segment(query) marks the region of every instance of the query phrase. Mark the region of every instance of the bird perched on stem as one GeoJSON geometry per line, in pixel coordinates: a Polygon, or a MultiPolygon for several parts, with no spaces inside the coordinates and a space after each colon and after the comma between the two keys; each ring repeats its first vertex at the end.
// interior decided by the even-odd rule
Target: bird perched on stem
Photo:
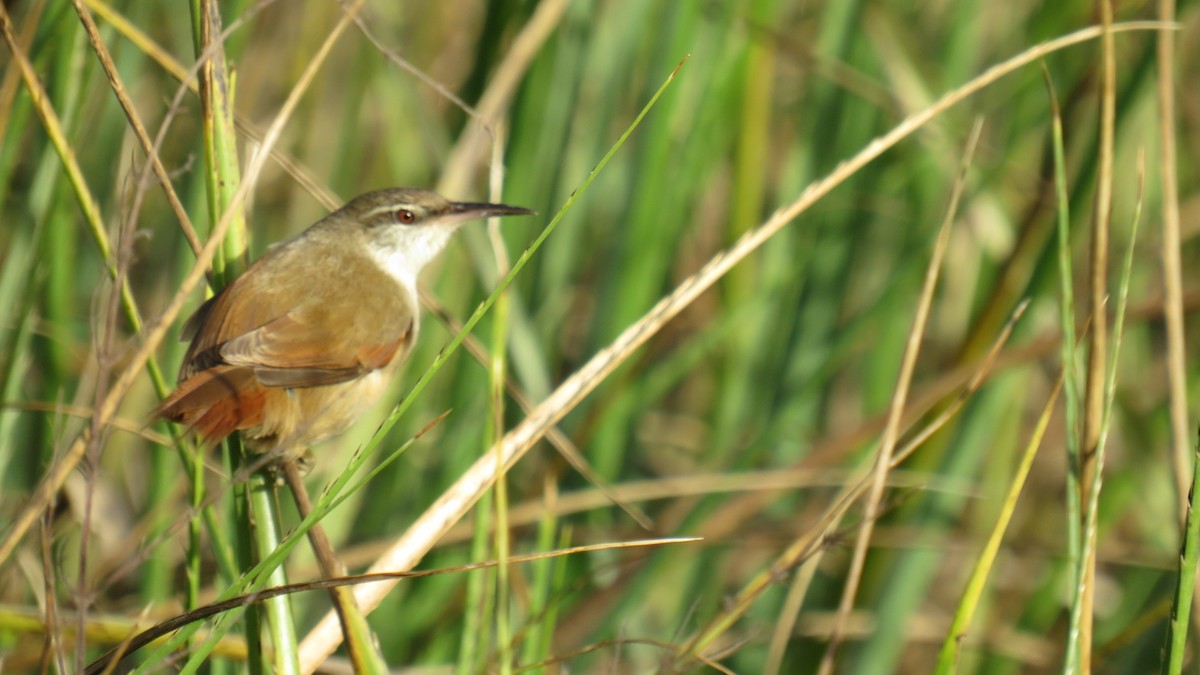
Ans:
{"type": "Polygon", "coordinates": [[[202,305],[185,324],[182,338],[191,342],[180,371],[178,388],[159,406],[158,415],[188,426],[210,445],[239,430],[254,450],[298,454],[311,444],[345,431],[382,393],[416,341],[419,324],[417,275],[444,247],[462,222],[490,217],[533,214],[527,209],[502,204],[453,202],[427,190],[394,187],[361,195],[293,238],[275,246],[234,281],[202,305]]]}

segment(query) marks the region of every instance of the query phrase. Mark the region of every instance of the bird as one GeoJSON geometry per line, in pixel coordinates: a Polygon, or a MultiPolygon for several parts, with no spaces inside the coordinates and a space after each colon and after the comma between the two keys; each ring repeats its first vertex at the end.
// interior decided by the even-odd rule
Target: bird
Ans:
{"type": "Polygon", "coordinates": [[[237,430],[252,450],[298,457],[312,445],[346,431],[382,394],[411,351],[419,333],[418,275],[465,221],[499,216],[534,215],[530,209],[502,204],[451,201],[431,191],[412,188],[390,188],[362,194],[292,238],[274,246],[231,283],[201,305],[185,323],[180,340],[191,341],[180,368],[177,387],[159,406],[155,415],[184,425],[211,447],[237,430]]]}

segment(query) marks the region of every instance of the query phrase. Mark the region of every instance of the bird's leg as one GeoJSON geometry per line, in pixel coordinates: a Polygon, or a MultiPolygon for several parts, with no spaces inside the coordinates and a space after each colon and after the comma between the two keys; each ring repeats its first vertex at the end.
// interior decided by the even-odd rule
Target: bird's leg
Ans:
{"type": "Polygon", "coordinates": [[[288,476],[288,465],[294,465],[299,474],[300,479],[306,477],[316,465],[314,456],[309,448],[304,448],[301,452],[297,453],[290,451],[285,452],[280,449],[273,450],[265,460],[266,464],[262,468],[268,479],[268,483],[277,488],[288,486],[294,493],[295,488],[288,476]]]}

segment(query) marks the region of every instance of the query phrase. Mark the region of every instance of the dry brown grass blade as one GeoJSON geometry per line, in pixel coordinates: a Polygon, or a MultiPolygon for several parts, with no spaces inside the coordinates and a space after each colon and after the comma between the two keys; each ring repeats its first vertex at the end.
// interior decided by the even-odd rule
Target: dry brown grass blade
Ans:
{"type": "MultiPolygon", "coordinates": [[[[9,121],[10,121],[13,107],[22,77],[21,69],[6,69],[3,79],[0,83],[0,138],[4,138],[7,134],[9,121]]],[[[35,36],[46,5],[46,0],[39,0],[30,5],[25,11],[24,18],[24,25],[17,41],[22,52],[27,52],[35,36]]]]}
{"type": "Polygon", "coordinates": [[[166,196],[169,205],[178,220],[184,236],[194,253],[200,251],[201,245],[193,225],[175,191],[170,178],[158,155],[154,150],[151,139],[122,81],[110,54],[101,37],[94,19],[82,0],[72,0],[74,6],[86,33],[117,99],[139,142],[166,196]]]}
{"type": "Polygon", "coordinates": [[[1091,544],[1084,543],[1084,570],[1079,598],[1080,614],[1078,649],[1079,673],[1091,673],[1093,591],[1095,582],[1095,532],[1087,530],[1088,512],[1093,489],[1098,489],[1097,476],[1103,470],[1098,461],[1098,454],[1104,420],[1108,342],[1108,322],[1105,307],[1108,291],[1108,244],[1112,199],[1113,150],[1115,130],[1115,99],[1116,77],[1115,39],[1112,31],[1113,11],[1111,0],[1098,0],[1098,9],[1102,20],[1101,53],[1102,68],[1100,102],[1100,132],[1096,198],[1089,256],[1089,312],[1093,318],[1085,390],[1080,473],[1080,504],[1084,505],[1081,528],[1085,541],[1092,540],[1091,544]]]}
{"type": "MultiPolygon", "coordinates": [[[[1181,248],[1182,244],[1179,199],[1176,119],[1175,65],[1176,49],[1174,30],[1161,30],[1158,36],[1157,50],[1159,122],[1161,137],[1160,174],[1163,208],[1163,239],[1162,244],[1164,296],[1163,309],[1167,348],[1168,409],[1172,433],[1172,457],[1181,521],[1186,513],[1192,452],[1189,436],[1189,408],[1187,387],[1184,320],[1185,306],[1182,279],[1181,248]]],[[[1174,0],[1159,0],[1159,20],[1173,23],[1176,9],[1174,0]]],[[[1200,617],[1200,596],[1193,598],[1193,614],[1200,617]]],[[[1194,631],[1200,632],[1200,625],[1193,621],[1194,631]]]]}
{"type": "MultiPolygon", "coordinates": [[[[1040,44],[992,67],[963,86],[946,94],[934,105],[907,118],[889,132],[871,142],[857,154],[837,166],[831,173],[809,185],[796,200],[776,211],[766,222],[742,236],[729,248],[715,255],[701,270],[684,281],[555,390],[544,402],[503,438],[496,447],[487,452],[416,521],[372,569],[411,569],[496,481],[497,455],[502,458],[505,471],[597,386],[611,372],[708,288],[795,218],[867,164],[945,111],[1002,77],[1059,50],[1097,38],[1104,30],[1094,26],[1040,44]]],[[[336,648],[340,634],[334,617],[328,613],[305,638],[301,647],[301,667],[309,673],[336,648]]],[[[362,607],[371,612],[393,586],[385,583],[355,589],[362,607]]],[[[1154,30],[1167,27],[1157,22],[1130,22],[1114,26],[1114,30],[1154,30]]]]}
{"type": "Polygon", "coordinates": [[[42,672],[48,672],[51,655],[57,657],[56,665],[60,672],[66,672],[64,650],[62,646],[65,637],[66,622],[60,622],[59,617],[58,597],[55,591],[57,567],[51,550],[53,539],[50,517],[47,513],[39,521],[39,537],[43,586],[42,602],[44,606],[44,621],[45,631],[43,646],[41,668],[42,672]]]}
{"type": "MultiPolygon", "coordinates": [[[[1176,55],[1175,30],[1161,30],[1158,35],[1157,78],[1161,141],[1160,174],[1163,208],[1163,239],[1162,243],[1165,323],[1167,348],[1167,376],[1174,466],[1180,506],[1182,515],[1188,490],[1192,449],[1190,445],[1188,415],[1182,274],[1176,123],[1175,62],[1176,55]]],[[[1171,23],[1175,17],[1175,0],[1159,0],[1159,19],[1171,23]]]]}
{"type": "MultiPolygon", "coordinates": [[[[910,389],[943,261],[977,144],[982,131],[982,120],[977,120],[968,139],[957,177],[952,187],[949,203],[927,267],[925,279],[907,341],[896,386],[889,407],[887,423],[874,462],[863,518],[861,522],[836,619],[818,672],[824,675],[831,674],[848,616],[852,609],[866,561],[866,557],[875,523],[880,514],[887,477],[899,437],[901,422],[910,389]]],[[[786,617],[784,623],[790,623],[794,617],[786,617]]]]}
{"type": "Polygon", "coordinates": [[[542,46],[559,23],[568,5],[568,0],[542,0],[513,42],[502,62],[491,77],[486,90],[479,100],[473,115],[475,124],[469,124],[450,152],[437,190],[444,194],[460,194],[465,192],[470,184],[472,168],[484,158],[484,151],[492,140],[494,126],[501,122],[518,85],[542,46]]]}
{"type": "MultiPolygon", "coordinates": [[[[194,93],[198,93],[198,86],[193,76],[171,54],[113,8],[102,0],[83,0],[89,9],[115,28],[127,39],[174,78],[183,83],[194,93]]],[[[325,207],[333,211],[343,203],[314,177],[312,173],[283,149],[272,147],[268,151],[271,158],[289,175],[325,207]]],[[[261,145],[265,132],[248,120],[239,115],[235,115],[235,123],[239,131],[261,145]]]]}

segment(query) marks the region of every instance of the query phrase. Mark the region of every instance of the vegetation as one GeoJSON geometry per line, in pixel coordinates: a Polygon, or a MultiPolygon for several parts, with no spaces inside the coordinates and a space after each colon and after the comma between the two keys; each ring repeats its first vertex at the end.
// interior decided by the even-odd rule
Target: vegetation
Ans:
{"type": "Polygon", "coordinates": [[[983,3],[608,0],[189,3],[30,0],[0,5],[0,474],[0,657],[7,672],[77,672],[115,646],[144,672],[170,659],[192,672],[298,672],[312,667],[339,639],[326,593],[312,588],[248,599],[240,594],[323,577],[303,533],[318,522],[349,572],[427,570],[418,578],[393,578],[366,621],[387,667],[449,672],[1029,673],[1195,668],[1186,645],[1197,545],[1181,545],[1192,478],[1197,294],[1193,275],[1199,100],[1195,51],[1196,7],[1187,4],[1174,25],[1172,3],[983,3]],[[392,392],[346,435],[313,448],[310,518],[235,443],[207,452],[153,415],[184,353],[178,332],[189,311],[267,249],[357,194],[397,184],[432,188],[452,198],[529,206],[541,216],[468,227],[423,277],[429,294],[419,343],[392,392]],[[229,604],[151,646],[123,643],[137,631],[222,599],[229,604]]]}

